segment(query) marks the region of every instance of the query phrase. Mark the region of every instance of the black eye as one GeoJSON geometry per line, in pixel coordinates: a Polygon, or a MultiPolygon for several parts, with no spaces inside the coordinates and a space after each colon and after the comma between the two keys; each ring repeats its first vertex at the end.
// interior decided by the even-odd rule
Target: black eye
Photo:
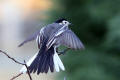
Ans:
{"type": "Polygon", "coordinates": [[[68,23],[66,22],[65,20],[64,24],[68,23]]]}
{"type": "Polygon", "coordinates": [[[67,21],[64,21],[61,23],[66,24],[67,24],[67,21]]]}

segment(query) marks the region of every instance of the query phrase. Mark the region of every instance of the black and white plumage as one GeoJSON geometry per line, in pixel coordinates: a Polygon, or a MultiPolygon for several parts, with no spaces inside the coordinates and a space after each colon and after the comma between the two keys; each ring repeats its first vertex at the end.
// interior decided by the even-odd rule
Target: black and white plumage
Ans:
{"type": "MultiPolygon", "coordinates": [[[[47,73],[49,69],[52,72],[54,72],[54,68],[58,73],[60,70],[60,69],[64,71],[65,69],[65,68],[61,60],[58,55],[57,51],[55,50],[61,45],[63,45],[69,48],[74,49],[84,49],[84,47],[82,43],[79,39],[68,27],[70,24],[66,19],[60,19],[55,22],[44,27],[40,30],[38,31],[32,36],[19,45],[19,47],[23,45],[23,44],[36,39],[36,40],[38,44],[39,52],[34,55],[27,63],[27,65],[29,68],[30,72],[34,72],[33,73],[37,72],[37,74],[42,73],[47,73]]],[[[20,71],[20,72],[25,73],[27,71],[24,65],[21,70],[20,71]]]]}

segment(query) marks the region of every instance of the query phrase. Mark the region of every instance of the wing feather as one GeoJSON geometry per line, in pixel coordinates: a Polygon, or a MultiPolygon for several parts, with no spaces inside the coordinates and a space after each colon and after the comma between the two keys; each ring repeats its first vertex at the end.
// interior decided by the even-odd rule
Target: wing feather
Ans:
{"type": "Polygon", "coordinates": [[[32,41],[36,39],[38,34],[39,34],[39,31],[36,32],[25,40],[20,44],[17,46],[20,47],[22,46],[26,43],[32,41]]]}
{"type": "Polygon", "coordinates": [[[70,30],[67,30],[61,34],[57,39],[56,41],[59,41],[60,44],[73,49],[84,49],[84,46],[80,40],[75,34],[75,33],[70,30]]]}
{"type": "Polygon", "coordinates": [[[40,30],[36,31],[33,35],[29,37],[20,44],[17,46],[20,47],[22,46],[26,43],[32,41],[36,39],[36,40],[39,44],[37,45],[40,45],[41,40],[44,40],[42,39],[43,37],[44,32],[43,34],[44,30],[43,32],[44,27],[40,30]]]}
{"type": "MultiPolygon", "coordinates": [[[[63,45],[69,48],[76,49],[84,49],[84,46],[80,40],[75,34],[74,32],[73,32],[69,29],[68,29],[64,31],[58,35],[53,35],[52,38],[49,39],[46,45],[48,49],[53,45],[56,44],[60,45],[58,44],[63,45]]],[[[59,33],[59,32],[58,31],[58,33],[59,33]]],[[[56,32],[56,34],[57,34],[57,33],[56,32]]]]}

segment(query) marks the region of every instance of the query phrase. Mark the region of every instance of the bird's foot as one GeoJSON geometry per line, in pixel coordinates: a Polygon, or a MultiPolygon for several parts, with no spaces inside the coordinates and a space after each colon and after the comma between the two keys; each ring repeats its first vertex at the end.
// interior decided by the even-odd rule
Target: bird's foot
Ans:
{"type": "Polygon", "coordinates": [[[70,49],[68,48],[64,49],[63,51],[59,51],[57,50],[58,55],[63,55],[70,49]]]}

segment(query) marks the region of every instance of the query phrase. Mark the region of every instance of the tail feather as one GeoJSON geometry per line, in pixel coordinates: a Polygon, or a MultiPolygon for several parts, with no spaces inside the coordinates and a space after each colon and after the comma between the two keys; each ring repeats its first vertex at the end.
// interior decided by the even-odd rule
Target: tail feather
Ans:
{"type": "MultiPolygon", "coordinates": [[[[49,64],[51,73],[52,72],[54,72],[54,68],[53,64],[54,66],[53,59],[54,58],[50,58],[50,63],[49,64]]],[[[53,57],[52,55],[51,57],[53,57]]]]}
{"type": "Polygon", "coordinates": [[[41,69],[42,74],[45,70],[45,67],[47,63],[47,57],[45,55],[43,62],[41,69]]]}
{"type": "Polygon", "coordinates": [[[41,67],[41,72],[43,73],[44,72],[48,69],[49,65],[48,65],[48,59],[49,59],[48,56],[45,56],[44,62],[43,63],[42,67],[41,67]],[[48,65],[48,66],[47,65],[48,65]],[[47,68],[46,68],[47,67],[47,68]]]}
{"type": "Polygon", "coordinates": [[[56,52],[54,54],[54,59],[53,57],[54,61],[54,65],[57,72],[61,71],[60,70],[60,69],[64,71],[65,69],[65,68],[61,60],[56,52]]]}
{"type": "MultiPolygon", "coordinates": [[[[38,57],[38,60],[37,57],[34,63],[33,61],[34,65],[33,63],[34,66],[33,67],[33,72],[34,74],[37,70],[39,65],[38,66],[39,61],[39,57],[40,59],[41,57],[42,56],[38,57]]],[[[32,68],[31,71],[32,73],[32,68]]],[[[32,65],[31,64],[31,66],[32,66],[32,65]]]]}
{"type": "Polygon", "coordinates": [[[50,60],[48,58],[46,62],[48,63],[45,64],[45,68],[43,69],[45,69],[45,73],[47,73],[49,69],[49,64],[50,60]]]}
{"type": "MultiPolygon", "coordinates": [[[[59,69],[64,70],[65,70],[64,66],[57,53],[56,54],[56,49],[55,51],[54,47],[50,47],[52,48],[48,49],[48,52],[47,50],[46,52],[44,47],[40,49],[39,53],[36,53],[27,63],[27,65],[29,68],[30,73],[34,72],[33,73],[37,72],[37,74],[43,73],[47,73],[50,68],[51,73],[52,72],[54,72],[54,67],[57,72],[58,72],[61,70],[59,69]]],[[[19,71],[23,73],[27,72],[27,70],[25,66],[23,66],[21,70],[19,71]]]]}
{"type": "Polygon", "coordinates": [[[43,72],[47,73],[50,67],[51,71],[52,73],[54,70],[53,56],[54,52],[54,47],[52,47],[47,51],[45,53],[45,49],[43,48],[40,50],[37,56],[30,66],[30,68],[29,66],[30,72],[34,72],[34,74],[37,70],[37,74],[43,73],[43,72]],[[53,69],[51,69],[51,68],[52,68],[53,69]]]}
{"type": "Polygon", "coordinates": [[[35,59],[32,63],[29,68],[31,74],[32,72],[35,73],[36,72],[39,65],[38,66],[39,60],[41,57],[40,55],[39,57],[39,52],[37,56],[35,59]]]}
{"type": "MultiPolygon", "coordinates": [[[[28,67],[29,66],[30,66],[32,62],[33,62],[36,57],[38,53],[37,53],[26,63],[28,67]]],[[[27,70],[25,66],[23,66],[20,71],[20,72],[25,73],[27,70]]]]}
{"type": "MultiPolygon", "coordinates": [[[[58,60],[57,61],[60,68],[60,70],[61,68],[64,72],[65,68],[60,58],[58,58],[58,60]]],[[[59,54],[55,54],[58,56],[56,57],[60,57],[57,55],[59,54]]]]}
{"type": "Polygon", "coordinates": [[[39,61],[38,65],[39,65],[37,73],[38,75],[41,71],[43,74],[42,67],[45,65],[43,65],[46,61],[45,62],[46,56],[43,54],[39,61]]]}
{"type": "Polygon", "coordinates": [[[39,53],[41,52],[39,51],[37,55],[29,67],[30,73],[33,73],[31,72],[35,73],[36,72],[39,65],[38,66],[39,60],[40,58],[41,60],[41,57],[39,53]]]}

